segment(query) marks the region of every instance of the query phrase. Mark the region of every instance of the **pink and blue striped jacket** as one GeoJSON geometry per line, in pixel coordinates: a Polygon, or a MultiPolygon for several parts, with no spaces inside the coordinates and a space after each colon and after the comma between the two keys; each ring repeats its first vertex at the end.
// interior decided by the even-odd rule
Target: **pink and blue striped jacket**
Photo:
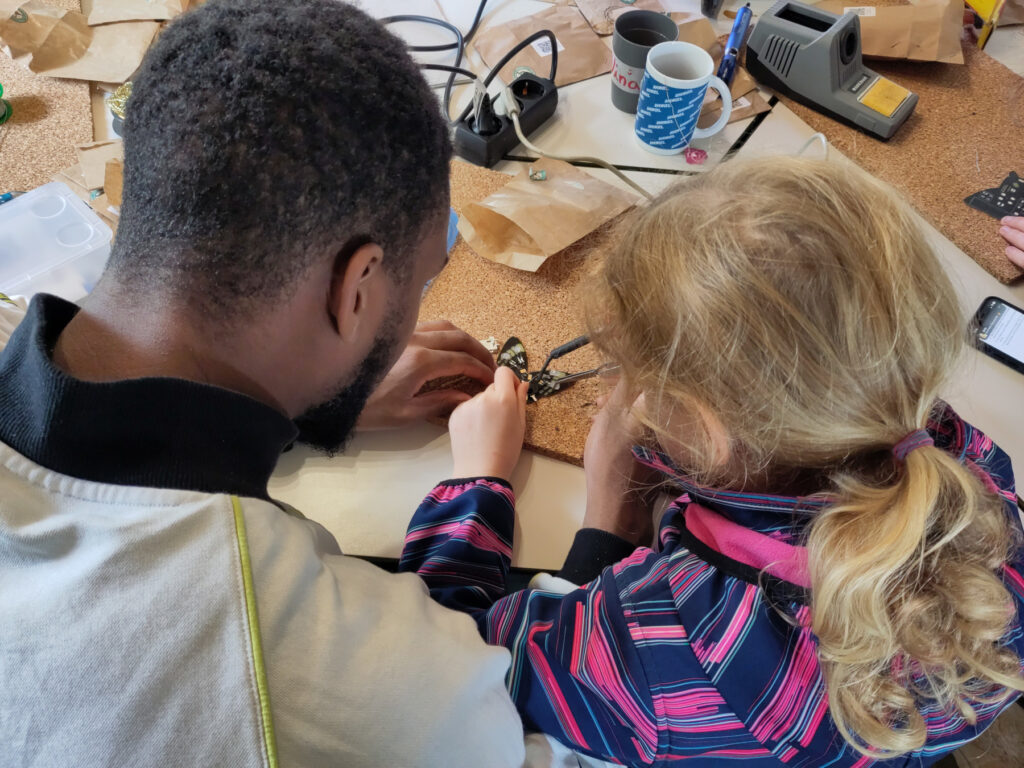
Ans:
{"type": "MultiPolygon", "coordinates": [[[[694,486],[676,474],[664,456],[637,448],[637,458],[668,473],[685,491],[663,515],[657,547],[637,549],[573,593],[561,594],[533,589],[507,594],[515,500],[508,484],[494,479],[451,480],[436,487],[413,516],[400,567],[420,574],[440,603],[473,614],[486,641],[509,648],[513,658],[506,682],[528,728],[539,730],[584,753],[631,765],[665,765],[697,757],[701,766],[865,766],[928,765],[984,730],[1008,703],[976,706],[977,724],[922,700],[929,736],[923,749],[895,760],[873,762],[846,744],[831,719],[809,618],[799,542],[802,527],[823,501],[812,499],[727,492],[694,486]]],[[[962,420],[947,405],[929,426],[936,443],[973,468],[1005,498],[1007,513],[1019,528],[1010,458],[986,436],[962,420]]],[[[1002,574],[1018,605],[1017,621],[1004,641],[1024,658],[1024,555],[1020,553],[1002,574]]]]}

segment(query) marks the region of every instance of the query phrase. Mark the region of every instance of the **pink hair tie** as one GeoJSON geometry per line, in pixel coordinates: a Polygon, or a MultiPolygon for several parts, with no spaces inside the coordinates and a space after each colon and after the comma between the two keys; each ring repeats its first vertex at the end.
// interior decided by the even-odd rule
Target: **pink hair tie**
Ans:
{"type": "Polygon", "coordinates": [[[923,446],[930,446],[934,445],[934,440],[925,429],[918,429],[908,434],[895,444],[892,449],[892,453],[898,461],[905,461],[906,456],[914,450],[923,446]]]}

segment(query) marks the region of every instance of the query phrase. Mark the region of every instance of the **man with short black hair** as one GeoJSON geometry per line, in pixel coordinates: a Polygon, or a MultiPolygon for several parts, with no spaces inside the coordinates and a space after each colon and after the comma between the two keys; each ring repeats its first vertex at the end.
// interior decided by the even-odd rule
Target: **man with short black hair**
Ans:
{"type": "Polygon", "coordinates": [[[422,288],[445,264],[450,140],[438,104],[401,42],[360,11],[332,0],[213,0],[173,22],[152,47],[136,77],[124,125],[125,177],[120,226],[107,271],[81,309],[52,296],[0,303],[0,529],[0,723],[5,765],[358,766],[517,766],[523,759],[522,726],[503,685],[509,654],[484,645],[470,619],[433,604],[416,574],[391,575],[342,554],[330,533],[269,499],[266,485],[281,450],[298,437],[328,452],[340,450],[359,418],[366,427],[400,424],[447,410],[467,397],[450,389],[417,395],[427,378],[461,374],[489,383],[494,363],[479,343],[446,323],[414,328],[422,288]]]}

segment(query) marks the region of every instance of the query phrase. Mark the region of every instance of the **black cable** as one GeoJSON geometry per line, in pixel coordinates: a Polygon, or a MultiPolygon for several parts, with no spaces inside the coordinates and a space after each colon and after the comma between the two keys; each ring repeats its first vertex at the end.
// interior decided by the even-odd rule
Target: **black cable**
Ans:
{"type": "Polygon", "coordinates": [[[457,42],[452,43],[433,45],[424,45],[408,46],[410,51],[419,52],[434,52],[452,50],[463,51],[465,39],[459,29],[445,19],[420,15],[398,15],[382,18],[380,22],[385,25],[402,22],[416,22],[430,24],[444,28],[454,34],[457,42]]]}
{"type": "MultiPolygon", "coordinates": [[[[553,84],[557,72],[558,44],[556,36],[549,30],[541,30],[534,33],[519,43],[504,55],[491,69],[482,82],[485,89],[508,62],[528,45],[542,37],[547,37],[551,43],[551,65],[548,78],[553,84]]],[[[453,122],[457,124],[465,120],[472,108],[470,103],[459,116],[453,122]]]]}
{"type": "MultiPolygon", "coordinates": [[[[382,19],[381,23],[385,25],[401,22],[416,22],[430,24],[441,27],[453,33],[456,39],[455,44],[409,46],[409,50],[416,52],[429,52],[449,50],[455,47],[456,53],[453,67],[458,68],[462,61],[464,49],[464,39],[459,29],[448,21],[443,19],[419,15],[397,15],[382,19]]],[[[446,83],[442,101],[446,119],[450,120],[450,105],[452,89],[457,71],[452,71],[446,83]]],[[[481,9],[485,1],[481,2],[481,9]]]]}
{"type": "MultiPolygon", "coordinates": [[[[425,46],[410,47],[410,50],[421,52],[436,52],[464,48],[464,44],[472,38],[479,26],[487,0],[481,0],[469,30],[462,38],[460,42],[425,46]]],[[[417,15],[405,15],[385,18],[381,20],[384,25],[396,21],[416,21],[435,24],[452,30],[456,29],[450,23],[442,19],[417,15]]]]}
{"type": "MultiPolygon", "coordinates": [[[[412,52],[440,52],[454,49],[456,54],[453,66],[457,68],[461,64],[465,49],[465,43],[471,39],[479,27],[487,0],[480,0],[477,10],[468,32],[464,37],[458,28],[444,19],[413,14],[398,15],[385,18],[380,21],[385,25],[400,22],[415,22],[431,24],[446,29],[454,34],[456,42],[447,44],[408,46],[412,52]]],[[[457,72],[453,71],[446,83],[443,98],[446,119],[450,119],[450,109],[451,93],[457,72]]]]}
{"type": "Polygon", "coordinates": [[[479,79],[477,75],[471,71],[460,67],[438,64],[420,64],[421,69],[433,71],[441,71],[450,72],[468,77],[474,80],[479,79]]]}
{"type": "MultiPolygon", "coordinates": [[[[469,72],[459,67],[462,61],[465,43],[474,35],[480,23],[487,0],[481,0],[470,29],[465,36],[452,24],[444,19],[412,14],[391,16],[380,20],[383,25],[401,22],[419,22],[439,26],[452,32],[456,37],[456,43],[433,45],[409,46],[409,50],[416,52],[435,52],[456,49],[455,63],[451,69],[439,70],[451,72],[445,87],[443,98],[445,114],[450,118],[450,108],[451,92],[457,74],[465,74],[469,72]]],[[[483,81],[484,88],[490,84],[497,74],[511,59],[528,45],[542,37],[547,37],[551,44],[551,64],[548,79],[554,82],[557,71],[558,43],[554,33],[549,30],[541,30],[534,33],[519,43],[504,55],[490,71],[483,81]]],[[[451,121],[453,125],[465,120],[472,108],[472,101],[456,119],[451,121]]],[[[435,69],[445,65],[420,65],[425,69],[435,69]]]]}
{"type": "Polygon", "coordinates": [[[464,37],[467,43],[474,35],[481,21],[483,13],[487,0],[481,0],[470,28],[464,37]]]}
{"type": "Polygon", "coordinates": [[[483,16],[483,6],[487,4],[487,0],[480,0],[480,4],[476,8],[476,14],[473,18],[473,22],[469,27],[469,32],[466,33],[466,42],[468,43],[476,33],[476,28],[480,26],[480,20],[483,16]]]}

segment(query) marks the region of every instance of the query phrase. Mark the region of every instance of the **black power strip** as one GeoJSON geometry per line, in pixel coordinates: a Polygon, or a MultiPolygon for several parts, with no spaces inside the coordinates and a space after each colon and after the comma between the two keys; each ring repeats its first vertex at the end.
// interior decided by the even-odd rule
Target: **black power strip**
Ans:
{"type": "MultiPolygon", "coordinates": [[[[481,130],[477,129],[473,116],[469,115],[455,126],[454,147],[456,154],[474,164],[491,168],[520,142],[512,121],[508,116],[489,115],[488,121],[481,120],[481,130]]],[[[519,122],[524,135],[528,136],[550,118],[556,110],[558,101],[557,88],[551,80],[524,73],[511,84],[510,88],[520,107],[519,122]]]]}

